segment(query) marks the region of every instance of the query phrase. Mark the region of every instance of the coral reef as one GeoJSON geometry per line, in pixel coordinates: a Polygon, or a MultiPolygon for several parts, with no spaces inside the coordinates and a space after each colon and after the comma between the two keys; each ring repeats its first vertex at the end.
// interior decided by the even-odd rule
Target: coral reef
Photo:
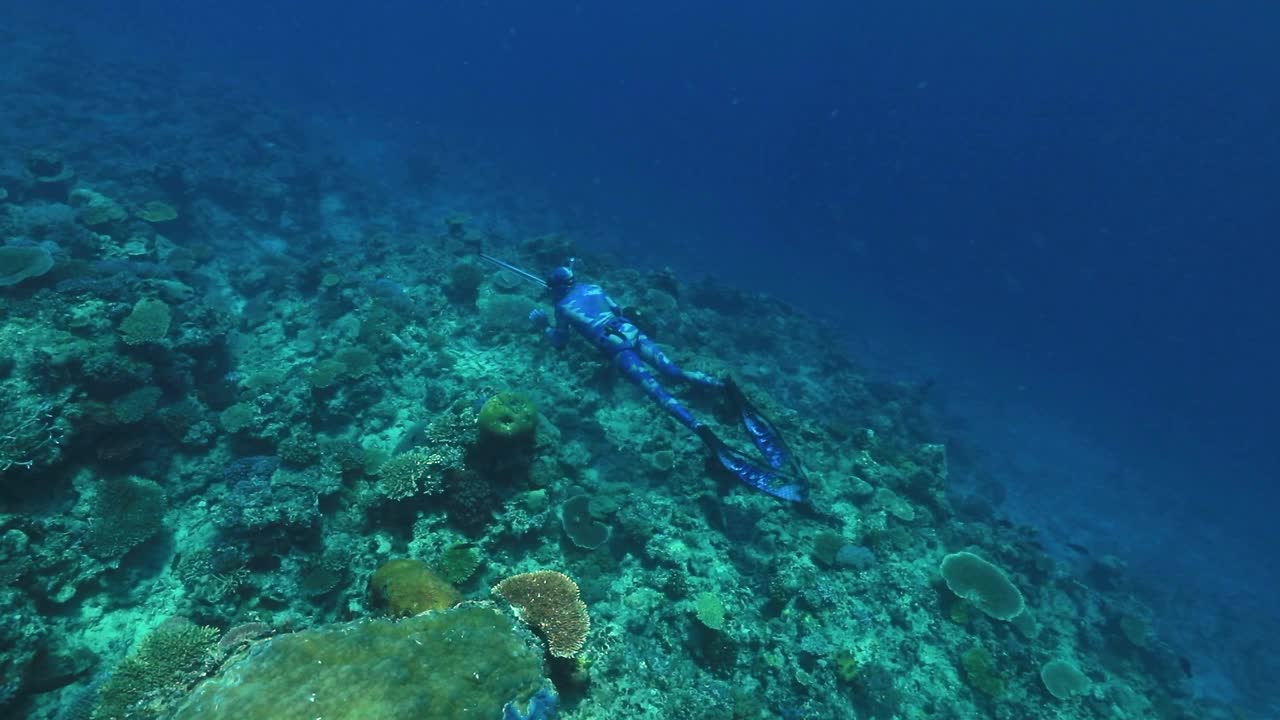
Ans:
{"type": "MultiPolygon", "coordinates": [[[[225,86],[154,90],[166,109],[135,128],[123,108],[143,107],[144,80],[76,64],[77,103],[37,94],[0,106],[13,135],[0,161],[0,385],[0,715],[55,720],[164,713],[180,718],[341,717],[650,718],[1002,717],[1105,718],[1213,718],[1192,696],[1184,662],[1116,559],[1065,560],[987,504],[958,504],[947,473],[958,454],[922,384],[881,380],[855,365],[826,325],[766,295],[629,266],[578,239],[607,233],[519,191],[509,207],[494,199],[498,183],[463,152],[430,157],[433,191],[409,200],[339,159],[292,116],[225,86]],[[545,300],[535,285],[478,263],[479,250],[540,273],[572,256],[619,301],[643,303],[648,327],[684,366],[740,379],[783,432],[814,477],[809,507],[788,506],[708,472],[703,446],[580,342],[555,351],[529,330],[528,311],[545,300]],[[100,115],[121,118],[112,142],[102,143],[100,115]]],[[[677,387],[681,399],[730,438],[738,422],[709,392],[677,387]]],[[[15,43],[5,63],[63,63],[15,43]]]]}

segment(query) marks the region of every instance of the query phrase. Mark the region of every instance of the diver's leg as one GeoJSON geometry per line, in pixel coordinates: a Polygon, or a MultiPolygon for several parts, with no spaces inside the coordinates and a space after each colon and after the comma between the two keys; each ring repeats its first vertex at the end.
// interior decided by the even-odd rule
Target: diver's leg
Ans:
{"type": "Polygon", "coordinates": [[[669,393],[665,389],[648,369],[642,357],[632,350],[623,350],[614,356],[615,363],[626,377],[645,392],[650,398],[687,428],[696,432],[701,425],[687,408],[669,393]]]}
{"type": "Polygon", "coordinates": [[[715,389],[721,389],[725,388],[725,383],[721,380],[702,372],[683,369],[676,365],[657,345],[653,340],[642,334],[636,338],[635,349],[642,359],[654,367],[665,376],[675,379],[715,389]]]}
{"type": "Polygon", "coordinates": [[[791,465],[794,461],[794,456],[779,431],[769,419],[748,400],[734,380],[730,379],[724,384],[731,404],[736,410],[742,423],[753,443],[773,468],[778,469],[791,465]]]}
{"type": "Polygon", "coordinates": [[[667,412],[699,436],[711,451],[718,464],[726,471],[745,483],[778,498],[790,501],[803,501],[806,497],[804,479],[782,469],[759,466],[718,439],[710,428],[697,421],[688,410],[666,391],[645,365],[645,361],[635,350],[624,350],[615,355],[615,362],[626,377],[639,387],[667,412]]]}

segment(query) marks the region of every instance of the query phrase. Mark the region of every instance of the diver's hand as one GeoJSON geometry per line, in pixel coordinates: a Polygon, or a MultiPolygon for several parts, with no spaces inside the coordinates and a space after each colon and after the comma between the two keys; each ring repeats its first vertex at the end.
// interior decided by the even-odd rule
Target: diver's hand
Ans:
{"type": "Polygon", "coordinates": [[[528,318],[535,330],[544,330],[551,324],[546,312],[540,308],[535,308],[528,313],[528,318]]]}

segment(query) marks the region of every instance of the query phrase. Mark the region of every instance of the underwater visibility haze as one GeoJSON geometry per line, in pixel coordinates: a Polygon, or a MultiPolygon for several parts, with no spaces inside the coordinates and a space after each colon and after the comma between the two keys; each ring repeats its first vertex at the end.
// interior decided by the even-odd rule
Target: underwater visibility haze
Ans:
{"type": "Polygon", "coordinates": [[[1280,717],[1276,426],[1280,237],[1280,6],[1268,2],[898,3],[272,2],[170,3],[0,1],[0,717],[44,720],[781,718],[1258,719],[1280,717]]]}

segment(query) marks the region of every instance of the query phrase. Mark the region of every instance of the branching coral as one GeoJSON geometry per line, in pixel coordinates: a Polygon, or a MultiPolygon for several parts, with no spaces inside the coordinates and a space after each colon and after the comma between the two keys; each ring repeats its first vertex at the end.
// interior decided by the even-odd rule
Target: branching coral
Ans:
{"type": "Polygon", "coordinates": [[[175,619],[167,622],[146,636],[135,653],[121,661],[102,688],[92,716],[93,720],[113,720],[117,718],[156,718],[161,708],[212,668],[218,657],[216,642],[220,634],[218,628],[198,626],[184,619],[175,619]]]}
{"type": "Polygon", "coordinates": [[[403,499],[419,495],[434,495],[442,490],[442,471],[454,463],[454,459],[449,455],[423,449],[414,449],[396,456],[384,463],[378,472],[379,480],[378,487],[382,494],[391,499],[403,499]]]}

